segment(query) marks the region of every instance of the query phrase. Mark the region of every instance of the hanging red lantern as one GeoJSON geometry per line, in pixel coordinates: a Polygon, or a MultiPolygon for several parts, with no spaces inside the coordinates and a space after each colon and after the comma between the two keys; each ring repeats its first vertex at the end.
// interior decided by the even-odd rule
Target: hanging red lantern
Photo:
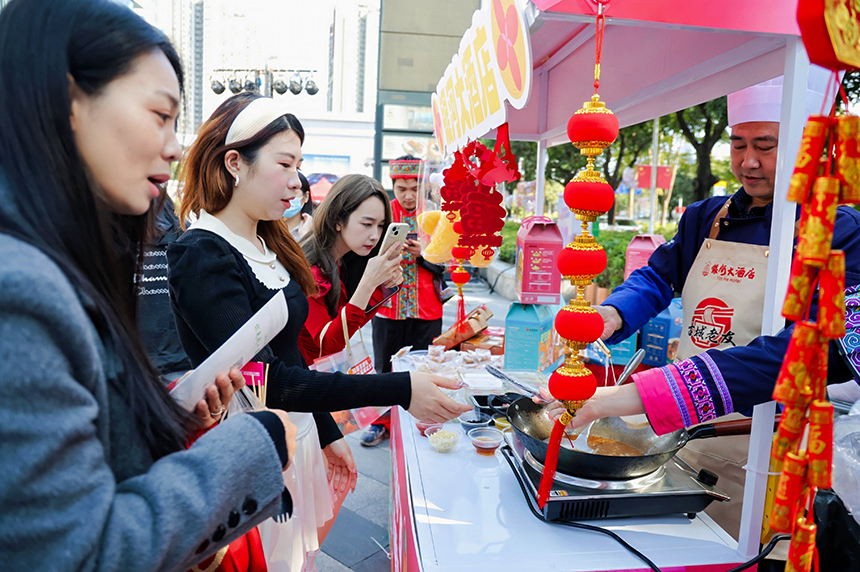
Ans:
{"type": "Polygon", "coordinates": [[[470,275],[468,271],[464,270],[462,267],[455,270],[451,273],[451,279],[454,283],[460,287],[468,283],[470,279],[470,275]]]}
{"type": "Polygon", "coordinates": [[[548,384],[548,388],[553,395],[562,401],[579,402],[585,401],[593,396],[597,387],[597,380],[591,371],[586,368],[570,368],[563,366],[551,374],[548,384]]]}
{"type": "Polygon", "coordinates": [[[468,259],[471,255],[469,248],[464,246],[454,246],[451,250],[452,257],[459,260],[464,260],[468,259]]]}
{"type": "Polygon", "coordinates": [[[590,222],[594,220],[601,214],[610,210],[613,206],[615,198],[613,188],[595,171],[583,170],[567,184],[564,191],[564,202],[573,213],[582,215],[582,219],[590,222]]]}
{"type": "Polygon", "coordinates": [[[598,155],[617,138],[620,128],[618,118],[599,100],[599,96],[595,94],[590,102],[585,102],[582,108],[576,111],[569,121],[567,127],[567,133],[573,145],[579,149],[583,155],[598,155]]]}
{"type": "Polygon", "coordinates": [[[556,470],[560,445],[565,426],[572,420],[578,410],[596,392],[597,380],[579,359],[579,352],[600,337],[604,329],[603,320],[584,298],[584,288],[607,267],[606,253],[588,232],[588,224],[614,205],[614,193],[611,187],[594,169],[594,158],[615,140],[619,131],[619,120],[599,100],[598,93],[603,33],[605,25],[605,2],[598,1],[599,6],[596,24],[596,57],[594,81],[594,97],[573,115],[568,123],[567,131],[572,143],[587,157],[587,166],[565,188],[564,201],[582,224],[583,233],[563,249],[558,258],[557,265],[562,275],[577,287],[577,298],[558,313],[555,322],[556,331],[567,341],[568,351],[564,364],[551,374],[548,386],[551,395],[564,403],[565,411],[554,423],[547,449],[547,453],[538,491],[538,507],[543,508],[549,496],[556,470]]]}
{"type": "Polygon", "coordinates": [[[587,285],[607,267],[607,257],[604,249],[593,238],[594,237],[577,237],[574,242],[570,243],[561,251],[557,260],[557,266],[562,276],[571,281],[572,285],[587,285]]]}
{"type": "Polygon", "coordinates": [[[570,305],[563,307],[557,314],[554,322],[556,330],[561,337],[574,342],[590,343],[598,339],[603,332],[604,328],[603,318],[588,303],[580,304],[573,300],[570,305]]]}

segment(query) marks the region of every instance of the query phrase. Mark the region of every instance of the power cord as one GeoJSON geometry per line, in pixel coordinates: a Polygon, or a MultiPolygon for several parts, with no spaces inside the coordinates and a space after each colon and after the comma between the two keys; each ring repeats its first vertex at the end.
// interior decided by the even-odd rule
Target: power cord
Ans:
{"type": "Polygon", "coordinates": [[[792,536],[789,534],[779,534],[774,536],[761,552],[756,556],[744,563],[726,572],[739,572],[747,569],[764,559],[775,547],[777,543],[783,540],[789,540],[792,536]]]}
{"type": "MultiPolygon", "coordinates": [[[[542,514],[536,509],[531,499],[528,499],[527,504],[531,512],[539,519],[550,524],[560,525],[587,530],[604,534],[614,539],[632,554],[641,560],[651,568],[654,572],[662,572],[653,562],[640,552],[611,530],[578,522],[568,521],[548,521],[544,519],[542,514]]],[[[519,473],[512,465],[513,461],[508,455],[503,455],[512,466],[513,472],[523,490],[528,490],[519,473]]]]}
{"type": "MultiPolygon", "coordinates": [[[[547,521],[535,507],[531,499],[527,499],[527,504],[531,512],[539,519],[549,524],[560,525],[601,533],[611,537],[655,572],[663,572],[653,562],[618,535],[609,529],[573,521],[547,521]]],[[[726,572],[740,572],[748,569],[762,560],[772,552],[778,542],[790,539],[792,535],[786,534],[780,534],[773,537],[761,552],[751,559],[726,572]]],[[[513,461],[509,455],[503,455],[510,465],[517,480],[524,491],[528,490],[520,474],[513,465],[513,461]]]]}

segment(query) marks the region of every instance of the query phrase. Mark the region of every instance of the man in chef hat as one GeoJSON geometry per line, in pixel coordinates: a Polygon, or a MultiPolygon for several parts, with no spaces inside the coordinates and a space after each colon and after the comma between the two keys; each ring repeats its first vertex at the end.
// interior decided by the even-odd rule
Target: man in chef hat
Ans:
{"type": "MultiPolygon", "coordinates": [[[[597,308],[605,322],[603,338],[611,345],[626,339],[668,306],[675,292],[681,292],[683,304],[683,325],[676,363],[633,375],[634,385],[601,389],[579,412],[572,426],[576,427],[598,417],[646,413],[655,432],[662,434],[738,412],[749,413],[754,405],[769,401],[790,338],[791,326],[775,336],[761,336],[779,133],[782,77],[728,95],[732,172],[743,186],[729,198],[714,196],[689,206],[680,222],[676,236],[653,252],[646,267],[638,269],[597,308]]],[[[718,486],[732,497],[731,503],[713,503],[707,512],[732,535],[738,537],[748,437],[726,437],[690,443],[683,449],[697,469],[708,468],[720,477],[718,486]]],[[[839,207],[832,247],[846,252],[846,286],[858,286],[860,278],[860,213],[846,207],[839,207]]],[[[806,105],[807,114],[820,114],[830,72],[814,66],[810,69],[806,105]]],[[[831,350],[829,379],[837,382],[854,379],[845,361],[837,357],[834,344],[831,350]]]]}

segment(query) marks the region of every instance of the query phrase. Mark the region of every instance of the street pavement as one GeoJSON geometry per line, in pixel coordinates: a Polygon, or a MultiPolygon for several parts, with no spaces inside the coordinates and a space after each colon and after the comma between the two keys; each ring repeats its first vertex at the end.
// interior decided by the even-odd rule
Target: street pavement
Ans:
{"type": "MultiPolygon", "coordinates": [[[[347,497],[332,529],[325,541],[315,563],[319,572],[390,572],[390,563],[387,553],[389,547],[388,522],[390,495],[389,484],[391,465],[389,440],[373,448],[362,447],[358,440],[360,432],[350,433],[346,438],[352,450],[359,472],[359,477],[356,491],[347,497]]],[[[504,326],[505,316],[511,301],[490,290],[486,283],[475,278],[463,288],[467,313],[483,303],[494,313],[489,322],[489,326],[504,326]]],[[[455,323],[457,309],[457,297],[444,304],[443,331],[455,323]]],[[[364,342],[372,356],[372,328],[370,323],[361,330],[364,342]]]]}

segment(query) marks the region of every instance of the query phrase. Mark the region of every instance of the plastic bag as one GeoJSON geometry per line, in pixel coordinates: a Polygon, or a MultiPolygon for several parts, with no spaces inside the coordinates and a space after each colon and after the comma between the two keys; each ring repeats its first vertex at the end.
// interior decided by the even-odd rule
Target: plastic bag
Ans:
{"type": "MultiPolygon", "coordinates": [[[[324,372],[339,372],[352,375],[364,375],[376,373],[372,360],[359,330],[360,342],[351,342],[348,334],[345,307],[341,310],[341,320],[346,348],[338,352],[316,359],[309,369],[324,372]]],[[[333,416],[341,431],[345,435],[358,429],[362,429],[369,425],[381,415],[388,411],[391,407],[366,406],[359,408],[352,409],[347,412],[333,412],[333,416]]],[[[321,344],[328,326],[323,330],[320,336],[321,344]]]]}
{"type": "Polygon", "coordinates": [[[265,405],[260,401],[248,386],[244,386],[241,390],[235,392],[229,404],[225,413],[225,418],[236,414],[254,411],[261,411],[266,409],[265,405]]]}
{"type": "Polygon", "coordinates": [[[860,572],[860,527],[847,513],[845,507],[838,496],[832,490],[819,490],[815,498],[814,505],[815,521],[817,525],[816,543],[819,557],[819,571],[824,572],[860,572]]]}
{"type": "Polygon", "coordinates": [[[844,415],[836,418],[834,422],[833,480],[833,489],[841,499],[858,524],[860,524],[860,415],[844,415]]]}

